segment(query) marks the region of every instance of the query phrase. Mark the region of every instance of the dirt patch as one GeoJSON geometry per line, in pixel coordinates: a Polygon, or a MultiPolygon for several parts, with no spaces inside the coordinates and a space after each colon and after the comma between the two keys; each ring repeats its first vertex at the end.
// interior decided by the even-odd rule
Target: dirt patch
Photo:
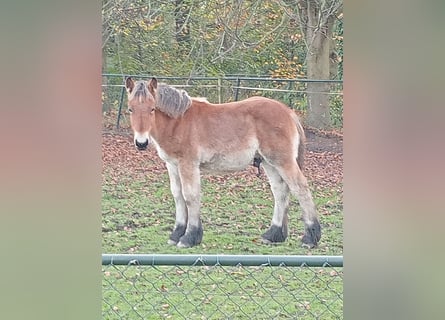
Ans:
{"type": "Polygon", "coordinates": [[[314,129],[305,129],[306,141],[306,149],[310,151],[317,152],[324,152],[343,153],[343,136],[341,132],[337,131],[322,131],[314,129]]]}
{"type": "MultiPolygon", "coordinates": [[[[304,173],[311,184],[316,188],[328,188],[342,192],[343,167],[343,137],[341,132],[323,132],[315,130],[306,130],[306,153],[304,163],[304,173]]],[[[166,174],[166,167],[153,148],[143,152],[138,151],[133,145],[131,133],[124,131],[119,132],[111,131],[103,132],[102,154],[103,168],[107,169],[108,173],[113,172],[113,175],[125,174],[131,176],[154,174],[166,174]]],[[[250,179],[259,179],[256,175],[257,170],[252,166],[233,175],[242,175],[250,179]]]]}

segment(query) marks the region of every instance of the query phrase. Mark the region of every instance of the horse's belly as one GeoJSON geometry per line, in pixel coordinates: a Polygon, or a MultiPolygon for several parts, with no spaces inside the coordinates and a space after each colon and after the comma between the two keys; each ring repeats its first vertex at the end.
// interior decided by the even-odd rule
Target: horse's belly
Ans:
{"type": "Polygon", "coordinates": [[[200,169],[205,172],[224,172],[237,171],[245,169],[248,165],[252,163],[255,154],[255,150],[247,150],[247,152],[238,152],[229,154],[223,153],[215,153],[210,157],[202,161],[200,165],[200,169]]]}

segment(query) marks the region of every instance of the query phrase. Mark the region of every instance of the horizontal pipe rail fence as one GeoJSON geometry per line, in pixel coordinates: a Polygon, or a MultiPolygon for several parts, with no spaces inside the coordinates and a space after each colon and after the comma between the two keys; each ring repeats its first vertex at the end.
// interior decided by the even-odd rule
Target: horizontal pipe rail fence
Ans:
{"type": "MultiPolygon", "coordinates": [[[[327,80],[296,78],[292,79],[282,78],[277,78],[238,76],[211,77],[185,77],[161,76],[157,79],[175,87],[188,88],[193,91],[190,93],[195,96],[212,96],[211,101],[224,102],[230,100],[237,101],[247,97],[253,94],[263,94],[276,99],[281,100],[289,105],[293,104],[297,100],[302,100],[308,92],[306,87],[308,83],[327,83],[336,89],[327,91],[320,91],[320,93],[327,94],[331,96],[342,96],[342,88],[343,80],[327,80]]],[[[115,88],[112,100],[117,103],[118,111],[117,115],[116,128],[119,129],[122,115],[122,109],[124,102],[125,94],[124,79],[129,76],[139,79],[148,79],[153,76],[146,75],[116,74],[110,73],[104,73],[102,76],[104,80],[102,86],[108,90],[115,88]],[[115,90],[120,90],[119,93],[115,90]]]]}
{"type": "Polygon", "coordinates": [[[336,267],[343,267],[343,256],[306,256],[284,255],[218,255],[178,254],[102,254],[102,265],[139,265],[162,266],[172,266],[176,265],[187,266],[207,266],[211,265],[230,266],[235,266],[239,265],[246,266],[282,266],[280,265],[290,266],[325,267],[325,266],[336,267]]]}
{"type": "MultiPolygon", "coordinates": [[[[231,81],[246,80],[263,81],[302,82],[311,82],[334,83],[343,83],[343,80],[328,79],[326,80],[313,79],[297,78],[281,78],[259,77],[237,76],[209,77],[198,77],[200,76],[192,77],[185,77],[163,76],[156,76],[157,79],[162,80],[183,80],[187,81],[200,80],[216,80],[221,79],[231,81]]],[[[109,77],[120,78],[123,82],[126,77],[132,77],[138,79],[149,79],[154,76],[148,75],[119,74],[103,73],[102,76],[105,77],[109,77]]]]}

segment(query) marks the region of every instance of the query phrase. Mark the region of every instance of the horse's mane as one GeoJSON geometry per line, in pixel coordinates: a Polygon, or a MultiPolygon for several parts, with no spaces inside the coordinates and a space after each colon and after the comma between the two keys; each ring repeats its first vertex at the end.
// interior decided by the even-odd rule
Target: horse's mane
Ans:
{"type": "MultiPolygon", "coordinates": [[[[186,91],[177,89],[168,85],[164,83],[159,83],[156,92],[156,109],[164,113],[173,118],[177,118],[183,115],[190,107],[192,102],[192,98],[188,94],[186,91]]],[[[148,88],[148,82],[143,80],[135,82],[135,87],[132,91],[129,96],[129,100],[137,99],[141,102],[147,99],[154,99],[148,88]]]]}
{"type": "Polygon", "coordinates": [[[158,86],[156,94],[157,94],[156,101],[156,108],[162,112],[173,118],[177,118],[183,115],[191,106],[192,100],[186,91],[177,89],[173,87],[167,85],[161,82],[158,86]]]}

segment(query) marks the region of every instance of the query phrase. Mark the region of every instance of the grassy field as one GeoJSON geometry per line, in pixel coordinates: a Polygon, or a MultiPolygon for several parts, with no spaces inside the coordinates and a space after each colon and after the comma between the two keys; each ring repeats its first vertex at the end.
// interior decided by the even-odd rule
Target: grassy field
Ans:
{"type": "MultiPolygon", "coordinates": [[[[298,201],[292,197],[289,221],[289,239],[282,244],[266,245],[260,242],[260,236],[268,227],[272,218],[273,200],[266,176],[257,177],[255,169],[251,168],[239,173],[220,176],[202,176],[202,219],[205,237],[200,245],[189,249],[179,249],[166,243],[174,223],[174,203],[170,193],[168,176],[164,166],[152,151],[145,155],[124,151],[117,155],[111,155],[103,169],[102,197],[102,240],[104,253],[157,253],[246,254],[326,255],[343,255],[343,211],[341,185],[327,186],[314,179],[310,184],[321,220],[323,235],[318,248],[308,250],[301,247],[301,238],[303,231],[298,201]]],[[[204,267],[181,267],[103,266],[103,319],[110,319],[334,319],[341,319],[343,307],[343,273],[341,268],[235,267],[208,266],[204,267]]]]}
{"type": "Polygon", "coordinates": [[[102,205],[103,223],[103,252],[110,253],[219,253],[242,254],[297,254],[342,255],[342,228],[343,220],[341,195],[337,190],[312,188],[315,202],[320,215],[323,235],[318,248],[309,250],[301,247],[300,239],[304,227],[300,217],[301,213],[296,199],[292,199],[289,220],[289,238],[285,243],[276,245],[264,245],[259,240],[260,236],[269,227],[272,216],[273,198],[265,176],[258,177],[250,170],[240,174],[220,176],[204,176],[202,180],[202,207],[201,212],[204,231],[204,237],[201,245],[183,250],[167,244],[168,237],[174,225],[174,204],[170,191],[167,173],[140,175],[139,179],[131,177],[108,175],[105,168],[102,205]]]}
{"type": "Polygon", "coordinates": [[[343,306],[342,293],[342,279],[341,270],[329,268],[263,267],[223,267],[219,266],[197,267],[113,267],[105,268],[103,286],[103,319],[249,319],[341,319],[343,306]]]}
{"type": "MultiPolygon", "coordinates": [[[[276,245],[264,245],[259,241],[261,234],[267,230],[272,219],[273,200],[266,176],[256,177],[254,167],[240,173],[217,176],[204,176],[202,180],[202,207],[201,211],[204,234],[202,243],[194,248],[181,249],[168,245],[167,241],[174,224],[174,203],[170,193],[168,176],[165,168],[154,153],[150,152],[130,161],[128,153],[111,156],[103,170],[102,229],[104,253],[171,253],[236,254],[343,255],[343,211],[341,185],[329,186],[317,182],[316,178],[308,177],[319,214],[323,233],[318,247],[313,249],[301,248],[301,239],[304,224],[300,220],[301,213],[296,199],[292,197],[289,220],[289,237],[287,241],[276,245]]],[[[331,268],[280,268],[164,267],[104,267],[104,306],[103,319],[156,319],[165,318],[208,319],[247,318],[253,316],[257,319],[283,318],[316,319],[340,319],[342,312],[342,270],[331,268]]]]}

